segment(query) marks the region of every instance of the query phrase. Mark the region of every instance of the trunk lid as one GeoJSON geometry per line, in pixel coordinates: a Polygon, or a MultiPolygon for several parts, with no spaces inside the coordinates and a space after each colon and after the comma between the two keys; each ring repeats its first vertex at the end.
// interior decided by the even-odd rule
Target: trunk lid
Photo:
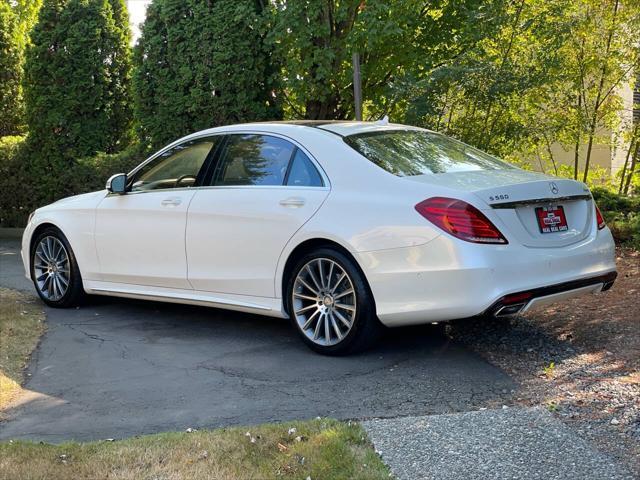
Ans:
{"type": "Polygon", "coordinates": [[[500,221],[495,224],[509,239],[513,239],[526,246],[540,248],[565,246],[582,240],[590,234],[593,222],[593,204],[589,190],[583,183],[518,169],[511,170],[491,170],[460,172],[404,177],[408,180],[441,186],[475,194],[486,206],[483,210],[489,213],[490,218],[497,217],[500,221]],[[541,232],[540,223],[548,216],[552,225],[558,218],[558,211],[560,206],[566,220],[566,229],[562,226],[560,231],[541,232]]]}

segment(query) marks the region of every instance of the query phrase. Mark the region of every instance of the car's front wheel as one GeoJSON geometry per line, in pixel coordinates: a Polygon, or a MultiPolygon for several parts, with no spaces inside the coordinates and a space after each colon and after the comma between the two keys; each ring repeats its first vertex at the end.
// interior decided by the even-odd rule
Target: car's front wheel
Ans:
{"type": "Polygon", "coordinates": [[[363,275],[353,261],[341,252],[331,248],[321,248],[302,257],[295,265],[289,278],[287,293],[287,310],[294,326],[306,344],[316,352],[329,355],[342,355],[360,351],[372,345],[380,332],[381,326],[376,316],[373,297],[363,275]]]}
{"type": "Polygon", "coordinates": [[[34,240],[31,255],[31,274],[37,293],[46,304],[53,307],[63,308],[78,305],[84,294],[82,280],[75,256],[68,241],[62,232],[54,227],[49,227],[40,232],[34,240]]]}

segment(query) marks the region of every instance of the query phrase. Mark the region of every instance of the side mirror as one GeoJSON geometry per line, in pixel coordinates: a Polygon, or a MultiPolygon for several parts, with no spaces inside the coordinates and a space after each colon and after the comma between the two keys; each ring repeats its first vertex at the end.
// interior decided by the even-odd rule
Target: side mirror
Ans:
{"type": "Polygon", "coordinates": [[[127,176],[124,172],[119,174],[116,174],[112,176],[107,180],[106,184],[106,188],[110,193],[121,194],[127,193],[126,192],[127,176]]]}

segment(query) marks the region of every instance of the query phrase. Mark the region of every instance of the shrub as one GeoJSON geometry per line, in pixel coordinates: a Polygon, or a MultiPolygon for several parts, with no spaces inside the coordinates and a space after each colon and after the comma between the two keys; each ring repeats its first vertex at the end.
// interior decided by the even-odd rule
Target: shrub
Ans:
{"type": "Polygon", "coordinates": [[[24,137],[18,136],[6,136],[0,138],[0,226],[23,226],[25,222],[23,221],[29,213],[25,208],[28,210],[29,206],[22,205],[25,201],[26,197],[23,192],[25,188],[23,184],[25,179],[24,171],[20,162],[19,153],[24,146],[24,137]]]}
{"type": "Polygon", "coordinates": [[[115,173],[128,172],[146,158],[148,153],[145,147],[136,145],[116,154],[100,153],[92,157],[88,157],[75,162],[67,162],[67,168],[52,174],[52,167],[41,169],[45,162],[34,157],[41,153],[34,151],[31,142],[25,141],[25,137],[2,137],[0,141],[0,227],[21,227],[25,225],[29,214],[35,209],[64,197],[103,189],[107,178],[115,173]]]}
{"type": "Polygon", "coordinates": [[[146,147],[139,144],[134,144],[127,149],[116,154],[109,154],[101,152],[94,156],[85,158],[78,161],[74,169],[74,173],[69,177],[69,182],[75,192],[81,193],[104,189],[106,181],[112,175],[118,173],[127,173],[142,162],[150,153],[146,147]]]}
{"type": "Polygon", "coordinates": [[[636,248],[640,248],[640,196],[628,196],[620,195],[604,188],[592,188],[593,196],[615,238],[618,243],[625,244],[636,248]]]}

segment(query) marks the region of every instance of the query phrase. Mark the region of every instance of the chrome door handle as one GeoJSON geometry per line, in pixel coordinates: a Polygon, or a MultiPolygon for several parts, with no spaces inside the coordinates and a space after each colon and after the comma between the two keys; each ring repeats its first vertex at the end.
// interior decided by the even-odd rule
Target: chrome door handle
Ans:
{"type": "Polygon", "coordinates": [[[286,207],[300,207],[304,205],[306,201],[302,198],[298,197],[289,197],[291,198],[284,199],[279,202],[280,205],[286,207]]]}
{"type": "Polygon", "coordinates": [[[161,205],[164,206],[177,206],[181,204],[182,202],[181,198],[175,197],[171,197],[166,199],[162,200],[161,205]]]}

